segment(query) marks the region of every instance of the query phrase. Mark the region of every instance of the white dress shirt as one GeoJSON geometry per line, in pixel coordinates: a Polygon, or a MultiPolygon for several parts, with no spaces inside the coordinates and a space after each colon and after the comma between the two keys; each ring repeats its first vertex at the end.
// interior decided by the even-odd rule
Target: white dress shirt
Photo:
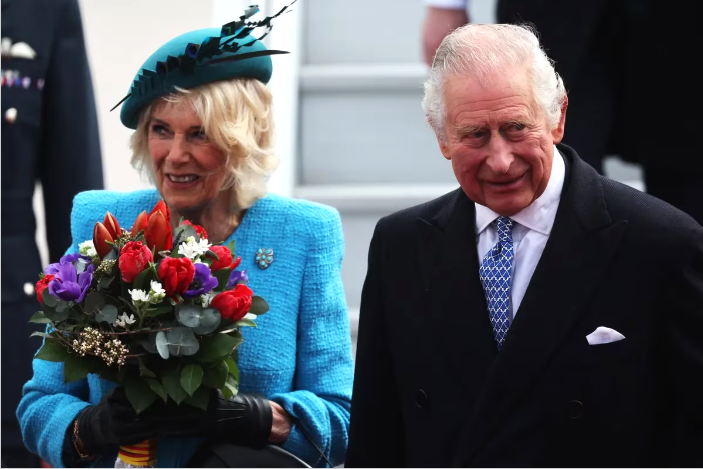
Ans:
{"type": "MultiPolygon", "coordinates": [[[[511,321],[515,317],[540,258],[550,235],[558,207],[565,177],[565,164],[555,145],[552,170],[548,184],[543,194],[530,205],[510,218],[515,222],[512,232],[514,251],[511,292],[511,302],[510,307],[511,321]]],[[[479,263],[498,241],[497,229],[493,222],[501,215],[482,205],[476,204],[476,240],[479,263]]]]}
{"type": "Polygon", "coordinates": [[[447,9],[466,9],[468,4],[468,0],[425,0],[426,5],[433,7],[447,9]]]}

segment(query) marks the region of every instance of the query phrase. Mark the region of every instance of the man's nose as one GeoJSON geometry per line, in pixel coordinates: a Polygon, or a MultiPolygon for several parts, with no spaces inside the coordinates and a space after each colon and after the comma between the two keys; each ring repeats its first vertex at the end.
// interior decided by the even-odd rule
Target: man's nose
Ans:
{"type": "Polygon", "coordinates": [[[490,141],[487,147],[488,155],[485,162],[495,174],[503,174],[507,173],[514,159],[510,146],[501,136],[493,136],[490,141]]]}

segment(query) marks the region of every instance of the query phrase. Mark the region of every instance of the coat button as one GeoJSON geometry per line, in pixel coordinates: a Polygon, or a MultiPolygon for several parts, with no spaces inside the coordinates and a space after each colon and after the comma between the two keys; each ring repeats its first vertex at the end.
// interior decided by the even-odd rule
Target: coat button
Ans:
{"type": "Polygon", "coordinates": [[[17,109],[13,107],[6,110],[5,115],[5,119],[8,123],[12,124],[16,121],[18,112],[17,113],[17,109]]]}
{"type": "Polygon", "coordinates": [[[417,407],[421,409],[426,407],[429,403],[429,399],[427,394],[424,390],[420,389],[419,388],[415,395],[415,402],[417,406],[417,407]]]}
{"type": "Polygon", "coordinates": [[[35,292],[34,284],[33,286],[30,282],[25,282],[27,283],[24,283],[23,287],[25,295],[29,296],[31,297],[35,292]]]}
{"type": "Polygon", "coordinates": [[[583,403],[577,400],[573,400],[569,402],[568,410],[569,417],[573,419],[579,419],[583,416],[583,412],[584,408],[583,403]]]}

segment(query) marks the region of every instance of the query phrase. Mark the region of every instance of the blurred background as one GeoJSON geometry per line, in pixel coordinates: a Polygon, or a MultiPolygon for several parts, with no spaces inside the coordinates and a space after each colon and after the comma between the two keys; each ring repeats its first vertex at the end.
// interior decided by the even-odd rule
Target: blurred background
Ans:
{"type": "MultiPolygon", "coordinates": [[[[449,163],[440,155],[433,132],[426,125],[420,104],[427,68],[422,59],[421,32],[426,6],[422,0],[298,0],[292,12],[277,21],[266,46],[291,51],[290,55],[274,57],[274,75],[270,86],[274,94],[280,166],[270,183],[270,192],[316,201],[336,207],[342,215],[346,247],[343,273],[352,333],[355,338],[361,292],[365,274],[369,242],[378,219],[399,209],[427,201],[458,187],[449,163]]],[[[128,139],[131,131],[120,124],[118,110],[108,112],[127,92],[133,78],[148,53],[183,31],[219,26],[238,17],[251,1],[229,0],[123,0],[116,2],[79,0],[86,45],[95,94],[106,190],[128,191],[149,186],[129,164],[128,139]]],[[[640,168],[610,156],[605,162],[606,175],[642,190],[643,186],[640,168]]],[[[495,0],[471,0],[469,10],[473,23],[495,22],[495,0]]],[[[40,185],[34,198],[38,222],[37,239],[44,264],[48,263],[40,185]]],[[[265,13],[276,11],[289,2],[273,0],[258,2],[265,13]]]]}

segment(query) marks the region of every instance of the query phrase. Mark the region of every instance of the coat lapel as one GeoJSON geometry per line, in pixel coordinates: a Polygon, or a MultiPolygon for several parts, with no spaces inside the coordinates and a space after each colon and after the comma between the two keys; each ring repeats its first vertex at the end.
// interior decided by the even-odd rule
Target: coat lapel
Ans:
{"type": "Polygon", "coordinates": [[[531,280],[522,303],[475,408],[465,432],[466,446],[460,449],[455,462],[459,465],[467,465],[499,424],[504,421],[509,411],[528,390],[588,307],[613,259],[627,225],[626,221],[614,222],[610,219],[603,198],[600,176],[589,166],[582,162],[571,148],[558,146],[567,156],[567,165],[572,167],[549,240],[531,280]]]}
{"type": "Polygon", "coordinates": [[[418,218],[419,248],[424,284],[428,297],[431,314],[442,333],[432,335],[435,349],[444,352],[444,357],[454,368],[453,377],[458,377],[459,383],[465,389],[475,389],[476,378],[487,375],[497,353],[487,312],[484,294],[478,275],[479,265],[475,242],[475,210],[473,202],[459,189],[448,196],[448,200],[436,214],[427,218],[418,218]]]}

